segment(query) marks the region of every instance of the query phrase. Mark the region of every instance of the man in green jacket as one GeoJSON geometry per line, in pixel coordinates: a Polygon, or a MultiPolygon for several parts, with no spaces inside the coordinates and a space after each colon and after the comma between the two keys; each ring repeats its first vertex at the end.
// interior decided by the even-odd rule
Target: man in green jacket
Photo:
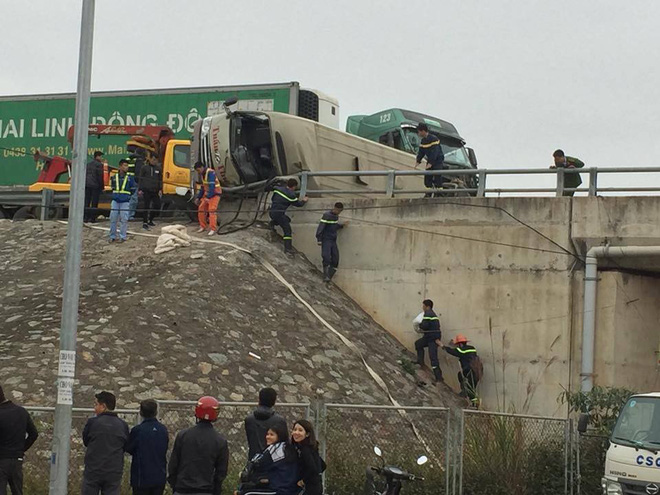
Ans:
{"type": "MultiPolygon", "coordinates": [[[[570,169],[575,168],[583,168],[585,163],[575,157],[565,156],[563,150],[558,149],[553,153],[554,163],[550,168],[566,168],[570,169]]],[[[565,174],[564,187],[570,189],[578,188],[582,183],[580,174],[574,173],[568,173],[570,174],[565,174]]],[[[571,197],[574,195],[574,191],[564,191],[563,196],[567,196],[571,197]]]]}

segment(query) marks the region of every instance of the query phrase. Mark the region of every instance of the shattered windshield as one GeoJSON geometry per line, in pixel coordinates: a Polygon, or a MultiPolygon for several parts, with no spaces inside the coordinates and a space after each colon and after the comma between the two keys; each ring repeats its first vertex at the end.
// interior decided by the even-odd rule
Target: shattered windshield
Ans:
{"type": "Polygon", "coordinates": [[[611,441],[618,444],[656,450],[660,449],[660,398],[646,397],[632,397],[622,409],[612,434],[611,441]]]}

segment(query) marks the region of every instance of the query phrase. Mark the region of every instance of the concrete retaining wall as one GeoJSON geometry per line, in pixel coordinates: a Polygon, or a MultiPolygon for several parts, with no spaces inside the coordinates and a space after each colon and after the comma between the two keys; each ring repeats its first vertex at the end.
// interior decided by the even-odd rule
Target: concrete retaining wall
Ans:
{"type": "MultiPolygon", "coordinates": [[[[415,337],[411,324],[424,298],[434,299],[446,342],[459,331],[472,339],[484,361],[486,376],[479,390],[486,408],[561,415],[566,411],[557,399],[563,389],[579,387],[579,367],[581,332],[582,265],[574,257],[496,208],[504,209],[568,250],[596,244],[617,232],[616,244],[631,244],[643,237],[647,244],[660,243],[660,198],[607,198],[464,198],[447,200],[366,200],[344,201],[348,208],[342,217],[352,222],[340,235],[341,266],[335,282],[380,323],[412,350],[415,337]],[[629,211],[637,211],[633,222],[629,211]]],[[[603,272],[598,303],[596,384],[625,385],[645,392],[656,385],[656,363],[659,282],[656,278],[603,272]],[[640,360],[636,341],[649,349],[652,360],[640,360]]],[[[330,207],[334,199],[314,199],[306,208],[294,211],[294,245],[320,266],[320,250],[313,235],[322,209],[330,207]]],[[[449,384],[457,388],[457,360],[445,354],[440,360],[449,384]]]]}

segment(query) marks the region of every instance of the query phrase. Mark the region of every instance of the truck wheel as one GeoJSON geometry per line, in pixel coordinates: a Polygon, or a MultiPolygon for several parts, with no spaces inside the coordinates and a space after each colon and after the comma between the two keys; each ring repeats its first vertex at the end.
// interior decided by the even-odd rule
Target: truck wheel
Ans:
{"type": "Polygon", "coordinates": [[[16,211],[12,219],[15,221],[27,220],[36,218],[33,212],[34,207],[30,206],[23,206],[16,211]]]}
{"type": "MultiPolygon", "coordinates": [[[[61,208],[52,207],[49,208],[46,216],[46,220],[54,220],[58,219],[62,217],[61,208]]],[[[42,207],[34,207],[34,218],[41,219],[41,211],[42,207]]]]}

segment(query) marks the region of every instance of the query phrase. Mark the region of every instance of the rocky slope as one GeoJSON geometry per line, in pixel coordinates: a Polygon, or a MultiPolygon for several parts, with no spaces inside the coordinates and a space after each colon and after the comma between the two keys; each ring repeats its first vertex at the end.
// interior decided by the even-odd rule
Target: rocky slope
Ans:
{"type": "MultiPolygon", "coordinates": [[[[388,398],[367,372],[359,356],[318,322],[298,300],[251,256],[228,247],[197,243],[190,247],[155,256],[153,238],[133,236],[124,244],[107,244],[104,232],[85,228],[82,267],[78,353],[74,405],[89,406],[94,390],[107,389],[117,393],[120,407],[134,407],[143,398],[191,400],[208,393],[229,401],[254,401],[259,388],[270,385],[278,389],[282,403],[320,399],[331,402],[387,404],[388,398]],[[250,351],[262,359],[249,357],[250,351]]],[[[0,221],[0,379],[9,397],[28,405],[54,405],[66,226],[56,223],[0,221]]],[[[406,351],[338,288],[324,286],[318,273],[303,257],[286,258],[264,230],[255,227],[220,239],[253,250],[271,262],[314,308],[363,352],[369,364],[382,376],[396,399],[406,405],[436,405],[451,406],[459,404],[457,397],[444,387],[423,386],[399,364],[406,351]]]]}

